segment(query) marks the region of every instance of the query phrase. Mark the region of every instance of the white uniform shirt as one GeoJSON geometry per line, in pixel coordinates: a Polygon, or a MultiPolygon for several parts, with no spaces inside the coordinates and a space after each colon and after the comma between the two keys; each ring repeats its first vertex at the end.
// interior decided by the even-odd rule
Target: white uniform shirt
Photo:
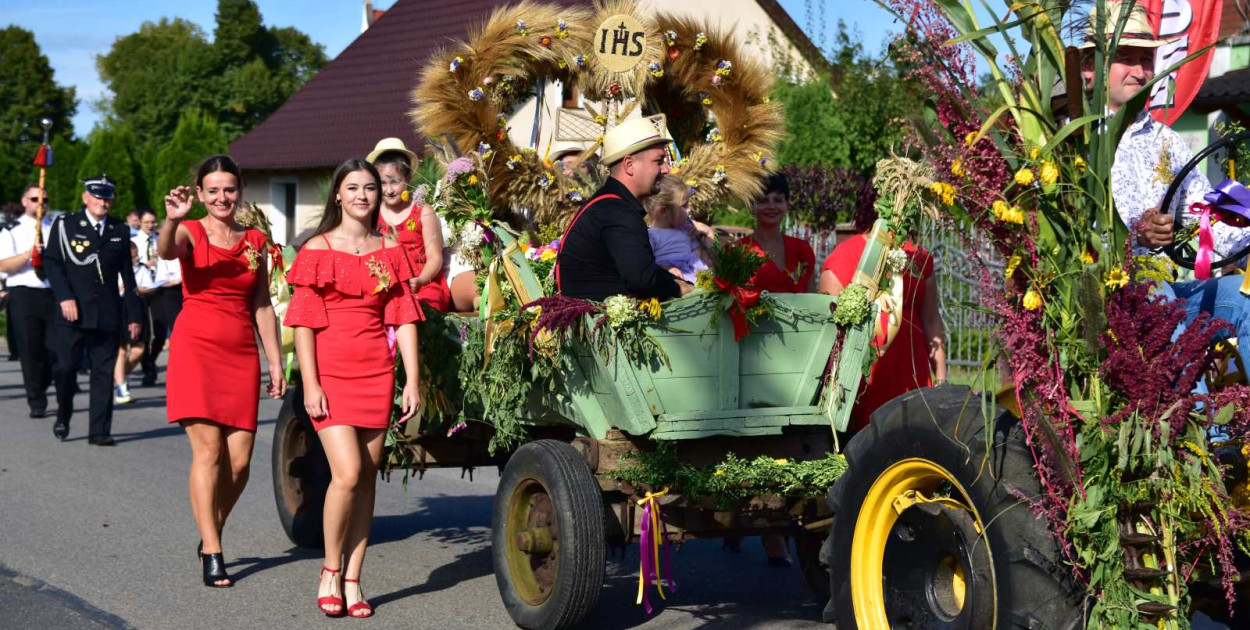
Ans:
{"type": "MultiPolygon", "coordinates": [[[[1145,212],[1162,204],[1164,196],[1174,177],[1192,158],[1193,154],[1180,136],[1169,127],[1154,120],[1147,111],[1142,111],[1125,132],[1117,149],[1111,172],[1112,196],[1119,215],[1132,233],[1138,221],[1145,212]]],[[[1187,212],[1190,204],[1203,201],[1203,196],[1213,188],[1198,167],[1189,173],[1173,200],[1172,207],[1160,210],[1171,215],[1178,205],[1183,208],[1186,225],[1199,220],[1200,215],[1187,212]]],[[[1227,257],[1250,243],[1250,229],[1237,228],[1224,223],[1216,223],[1211,227],[1217,257],[1227,257]]],[[[1144,254],[1149,252],[1148,248],[1137,247],[1135,238],[1134,254],[1144,254]]]]}
{"type": "MultiPolygon", "coordinates": [[[[18,220],[16,225],[10,229],[0,232],[0,259],[9,258],[30,251],[34,244],[34,232],[35,218],[23,214],[18,220]]],[[[12,287],[21,286],[48,290],[50,286],[46,279],[40,279],[31,265],[27,262],[16,272],[8,275],[6,281],[7,286],[12,287]]],[[[52,222],[50,218],[44,217],[42,231],[45,238],[49,233],[52,222]]]]}
{"type": "Polygon", "coordinates": [[[156,234],[154,231],[150,236],[141,231],[130,239],[137,246],[138,252],[138,259],[141,264],[145,264],[150,257],[159,257],[156,253],[156,234]]]}

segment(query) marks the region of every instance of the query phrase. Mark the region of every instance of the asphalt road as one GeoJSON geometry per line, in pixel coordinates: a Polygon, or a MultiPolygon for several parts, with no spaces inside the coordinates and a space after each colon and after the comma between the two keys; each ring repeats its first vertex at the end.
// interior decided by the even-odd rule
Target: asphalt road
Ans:
{"type": "MultiPolygon", "coordinates": [[[[497,481],[496,469],[477,470],[473,482],[452,470],[434,471],[404,487],[398,479],[380,484],[370,549],[363,576],[364,591],[377,610],[371,620],[328,619],[314,608],[320,552],[293,547],[280,528],[273,499],[269,456],[278,402],[262,401],[251,479],[223,534],[227,561],[237,586],[229,590],[202,587],[194,550],[198,537],[191,518],[186,486],[190,452],[181,428],[165,424],[163,388],[131,387],[137,402],[116,409],[113,432],[119,446],[108,448],[87,445],[85,410],[74,415],[69,441],[59,444],[51,434],[52,419],[28,419],[18,363],[0,361],[0,629],[79,629],[226,630],[240,628],[371,628],[506,629],[514,627],[500,602],[489,553],[490,508],[497,481]]],[[[829,628],[818,622],[820,608],[804,586],[799,569],[769,567],[757,539],[747,539],[740,554],[721,550],[719,541],[692,542],[673,555],[673,572],[679,589],[649,617],[635,602],[638,560],[637,547],[608,562],[609,579],[587,629],[829,628]]],[[[86,394],[79,394],[76,407],[86,409],[86,394]]]]}

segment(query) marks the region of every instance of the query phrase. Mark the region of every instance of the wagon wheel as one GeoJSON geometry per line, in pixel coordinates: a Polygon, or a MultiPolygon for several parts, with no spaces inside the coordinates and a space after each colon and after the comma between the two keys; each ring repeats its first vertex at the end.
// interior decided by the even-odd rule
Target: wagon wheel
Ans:
{"type": "Polygon", "coordinates": [[[1004,412],[992,423],[993,435],[986,435],[986,426],[972,393],[963,386],[912,391],[875,412],[867,428],[849,442],[846,452],[850,466],[829,494],[836,515],[829,540],[822,554],[831,564],[832,607],[840,628],[983,629],[1026,627],[1064,630],[1084,627],[1083,591],[1072,582],[1045,522],[1035,517],[1021,496],[1036,496],[1041,490],[1017,418],[1004,412]],[[992,440],[988,458],[986,440],[992,440]]]}
{"type": "Polygon", "coordinates": [[[322,518],[325,496],[331,477],[329,465],[319,440],[302,404],[302,388],[295,387],[288,391],[276,423],[272,449],[272,473],[275,499],[280,520],[288,538],[299,547],[316,548],[323,546],[322,518]]]}
{"type": "Polygon", "coordinates": [[[516,624],[529,630],[551,630],[575,627],[596,605],[605,575],[605,523],[601,491],[581,456],[568,444],[553,440],[541,440],[525,444],[512,455],[499,482],[492,517],[492,554],[498,587],[505,606],[516,624]]]}
{"type": "MultiPolygon", "coordinates": [[[[1176,173],[1162,200],[1161,208],[1171,208],[1175,197],[1180,193],[1182,184],[1192,171],[1197,168],[1205,159],[1219,151],[1224,150],[1234,154],[1240,146],[1250,142],[1250,132],[1244,132],[1224,138],[1212,144],[1197,154],[1176,173]]],[[[1184,218],[1189,209],[1182,203],[1173,208],[1173,242],[1162,249],[1177,265],[1189,269],[1194,269],[1197,256],[1197,251],[1191,241],[1192,232],[1187,232],[1184,218]]],[[[1250,253],[1250,244],[1224,259],[1213,259],[1211,267],[1217,269],[1237,261],[1250,253]]],[[[1250,164],[1242,164],[1242,168],[1250,168],[1250,164]]]]}

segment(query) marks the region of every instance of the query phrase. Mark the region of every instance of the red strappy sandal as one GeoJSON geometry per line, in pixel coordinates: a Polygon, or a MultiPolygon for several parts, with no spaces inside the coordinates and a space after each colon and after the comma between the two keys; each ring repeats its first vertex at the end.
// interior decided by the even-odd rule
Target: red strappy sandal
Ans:
{"type": "MultiPolygon", "coordinates": [[[[373,607],[365,601],[361,590],[361,600],[347,608],[347,615],[354,618],[367,618],[373,615],[373,607]]],[[[359,579],[352,579],[344,578],[344,583],[355,583],[359,585],[359,579]]]]}
{"type": "MultiPolygon", "coordinates": [[[[317,602],[318,609],[327,616],[335,617],[344,615],[344,599],[340,596],[332,595],[330,596],[318,597],[317,602]],[[328,610],[326,606],[338,606],[338,610],[328,610]]],[[[336,576],[340,571],[323,566],[319,575],[319,589],[320,587],[320,582],[325,573],[329,573],[336,576]]]]}

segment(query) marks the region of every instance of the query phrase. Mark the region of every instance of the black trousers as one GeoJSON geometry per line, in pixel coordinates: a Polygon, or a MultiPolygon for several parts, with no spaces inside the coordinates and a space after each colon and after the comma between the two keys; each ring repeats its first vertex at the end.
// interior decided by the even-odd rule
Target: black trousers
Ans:
{"type": "Polygon", "coordinates": [[[20,357],[23,379],[28,405],[32,411],[47,409],[47,390],[52,381],[52,349],[50,338],[53,332],[53,315],[54,301],[50,290],[19,286],[10,288],[9,323],[16,345],[16,352],[20,357]]]}
{"type": "Polygon", "coordinates": [[[89,438],[99,439],[110,436],[113,408],[113,374],[117,359],[120,340],[116,330],[80,329],[72,326],[57,324],[54,334],[58,368],[54,375],[57,392],[57,421],[68,425],[74,410],[74,396],[77,359],[85,350],[90,368],[89,438]]]}
{"type": "Polygon", "coordinates": [[[150,382],[155,382],[157,372],[156,360],[163,349],[171,333],[177,316],[180,312],[182,304],[182,286],[161,288],[144,300],[149,316],[148,322],[150,329],[148,348],[141,360],[141,364],[144,380],[150,382]]]}

